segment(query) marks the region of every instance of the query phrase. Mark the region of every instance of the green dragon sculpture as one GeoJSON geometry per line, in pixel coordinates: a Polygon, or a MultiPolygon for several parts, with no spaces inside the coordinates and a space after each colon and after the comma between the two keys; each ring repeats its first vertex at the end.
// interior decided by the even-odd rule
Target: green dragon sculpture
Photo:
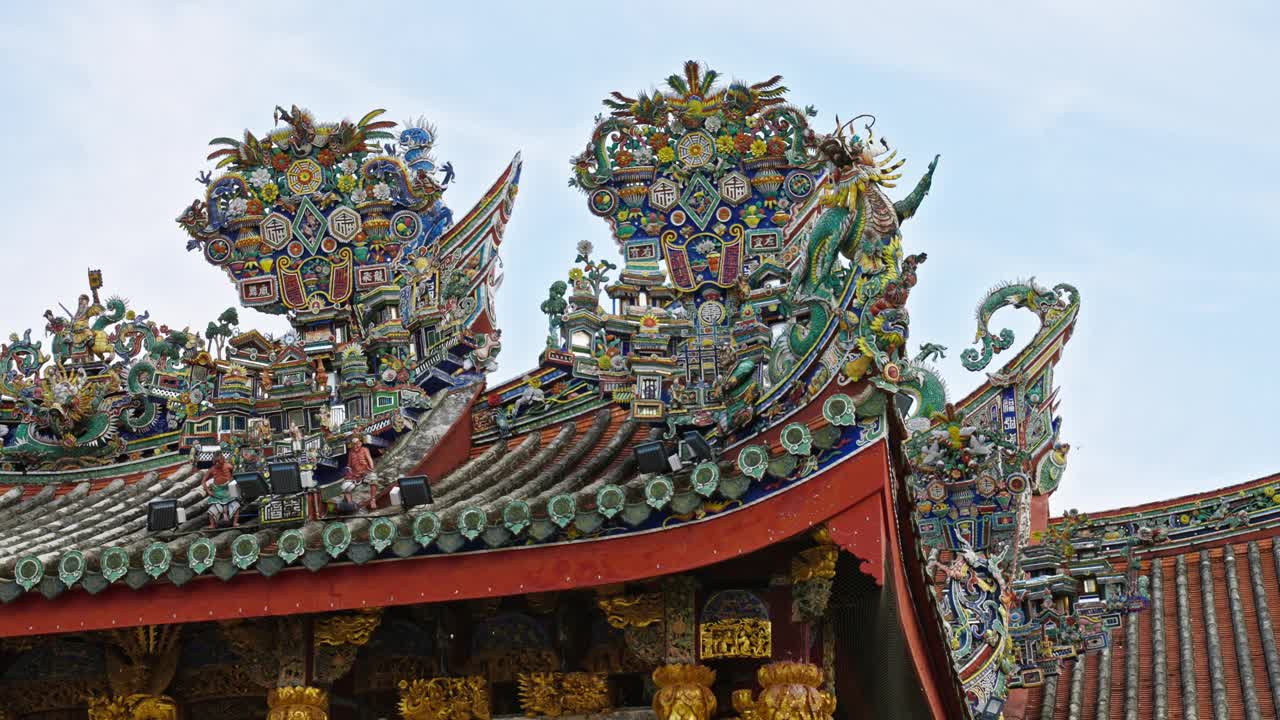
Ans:
{"type": "Polygon", "coordinates": [[[766,121],[785,131],[787,142],[786,158],[794,165],[805,165],[813,161],[806,149],[805,139],[809,126],[803,114],[794,107],[786,105],[769,108],[762,114],[762,118],[766,121]]]}
{"type": "Polygon", "coordinates": [[[808,323],[794,322],[788,331],[788,348],[794,357],[803,357],[815,346],[832,318],[835,292],[843,284],[844,272],[837,262],[843,239],[851,234],[861,232],[863,217],[861,212],[853,213],[846,206],[832,206],[822,213],[809,233],[806,257],[800,273],[793,279],[787,298],[788,306],[807,306],[808,323]]]}
{"type": "Polygon", "coordinates": [[[9,336],[9,344],[0,345],[0,393],[8,397],[19,397],[24,390],[31,387],[32,381],[43,364],[51,358],[42,352],[42,343],[38,341],[32,343],[30,337],[32,331],[28,328],[20,338],[15,332],[9,336]]]}
{"type": "Polygon", "coordinates": [[[569,180],[570,185],[585,190],[591,190],[606,184],[612,177],[613,172],[609,158],[609,141],[612,134],[626,129],[629,123],[619,118],[609,118],[598,124],[586,150],[574,159],[573,164],[574,176],[569,180]]]}
{"type": "Polygon", "coordinates": [[[117,355],[127,361],[144,355],[154,367],[167,372],[175,372],[178,365],[197,344],[197,337],[191,332],[184,330],[171,330],[163,327],[157,328],[153,322],[149,322],[147,313],[118,326],[116,331],[114,349],[117,355]]]}
{"type": "Polygon", "coordinates": [[[983,369],[990,363],[994,355],[1011,347],[1015,340],[1014,332],[1007,327],[993,334],[989,322],[998,310],[1008,307],[1029,309],[1040,319],[1042,329],[1080,302],[1078,292],[1073,285],[1059,284],[1048,290],[1036,284],[1033,277],[1026,281],[1002,284],[989,291],[979,304],[976,313],[978,326],[974,342],[981,343],[981,349],[967,348],[961,354],[961,362],[967,370],[976,371],[983,369]]]}
{"type": "Polygon", "coordinates": [[[919,418],[928,423],[935,414],[943,411],[947,403],[947,388],[939,373],[934,369],[918,361],[910,361],[902,371],[902,379],[897,385],[897,390],[913,401],[909,415],[910,419],[919,418]]]}
{"type": "Polygon", "coordinates": [[[905,296],[914,282],[914,267],[925,260],[924,254],[902,260],[899,222],[913,215],[929,190],[939,157],[935,157],[911,194],[900,203],[890,204],[879,187],[893,187],[891,181],[900,176],[891,174],[901,163],[890,166],[871,145],[855,137],[848,144],[838,134],[824,140],[820,148],[834,168],[834,183],[821,200],[825,209],[808,233],[806,258],[801,271],[794,279],[788,295],[790,306],[807,305],[808,323],[794,323],[787,333],[788,350],[792,357],[802,357],[812,350],[831,323],[836,296],[847,280],[847,273],[836,259],[841,255],[850,260],[858,271],[856,303],[864,309],[891,294],[889,302],[871,312],[859,312],[858,336],[866,341],[863,351],[876,356],[878,364],[888,360],[885,352],[868,352],[878,344],[870,336],[875,335],[884,340],[897,334],[899,342],[905,341],[905,296]]]}

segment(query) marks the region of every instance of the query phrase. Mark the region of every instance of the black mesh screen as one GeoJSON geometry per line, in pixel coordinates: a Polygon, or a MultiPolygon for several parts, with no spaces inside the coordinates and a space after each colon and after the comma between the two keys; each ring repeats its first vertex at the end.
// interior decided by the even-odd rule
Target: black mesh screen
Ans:
{"type": "Polygon", "coordinates": [[[837,664],[836,669],[838,702],[835,716],[837,720],[861,720],[868,717],[883,720],[906,720],[929,717],[929,710],[908,653],[900,625],[894,594],[892,571],[886,567],[884,588],[878,587],[873,578],[861,572],[857,558],[840,553],[829,606],[829,613],[835,634],[837,664]]]}

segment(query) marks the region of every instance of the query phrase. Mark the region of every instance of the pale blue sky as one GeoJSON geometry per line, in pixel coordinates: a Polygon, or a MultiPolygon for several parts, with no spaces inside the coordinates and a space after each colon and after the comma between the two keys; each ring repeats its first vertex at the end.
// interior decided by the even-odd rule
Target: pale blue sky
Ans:
{"type": "MultiPolygon", "coordinates": [[[[426,113],[441,128],[438,154],[459,172],[446,198],[458,214],[467,210],[518,149],[526,159],[522,188],[503,248],[507,271],[498,306],[504,337],[501,378],[531,367],[546,327],[536,304],[573,259],[577,239],[611,247],[606,228],[567,185],[568,157],[582,149],[605,94],[649,88],[693,57],[733,77],[757,81],[781,72],[795,102],[818,106],[820,129],[842,116],[871,111],[916,176],[935,152],[943,155],[931,197],[905,230],[908,249],[930,253],[910,302],[913,348],[927,339],[950,346],[944,369],[953,394],[963,394],[981,379],[959,367],[958,355],[973,335],[972,308],[990,284],[1034,274],[1042,283],[1073,282],[1083,293],[1083,311],[1058,375],[1072,465],[1052,507],[1097,510],[1221,486],[1280,471],[1271,411],[1280,394],[1274,369],[1280,223],[1280,140],[1277,136],[1280,9],[1275,2],[1079,1],[1074,2],[698,3],[382,3],[170,4],[107,3],[7,9],[0,27],[0,127],[9,159],[0,179],[0,244],[5,272],[0,329],[42,328],[41,312],[82,292],[86,265],[104,269],[108,291],[123,294],[163,323],[201,326],[236,299],[231,284],[191,252],[173,219],[197,194],[209,138],[269,127],[273,106],[298,103],[326,121],[385,106],[395,120],[426,113]]],[[[280,321],[244,312],[245,324],[278,329],[280,321]]],[[[1026,338],[1030,323],[997,315],[1026,338]]]]}

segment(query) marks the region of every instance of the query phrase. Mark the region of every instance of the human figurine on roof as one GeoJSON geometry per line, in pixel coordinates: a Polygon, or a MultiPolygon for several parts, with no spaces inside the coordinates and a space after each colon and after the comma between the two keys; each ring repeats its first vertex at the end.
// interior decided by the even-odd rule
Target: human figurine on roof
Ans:
{"type": "Polygon", "coordinates": [[[315,362],[315,368],[314,379],[317,391],[328,391],[328,375],[324,368],[322,361],[317,358],[315,362]]]}
{"type": "MultiPolygon", "coordinates": [[[[348,449],[348,465],[344,477],[342,486],[344,502],[354,504],[353,495],[354,491],[357,486],[366,482],[375,467],[369,450],[364,444],[361,438],[357,436],[351,439],[348,449]]],[[[371,492],[369,504],[371,510],[374,506],[376,493],[371,492]]]]}
{"type": "Polygon", "coordinates": [[[303,432],[295,422],[290,422],[289,431],[291,449],[296,456],[301,455],[303,448],[303,432]]]}
{"type": "Polygon", "coordinates": [[[230,483],[232,479],[233,467],[229,460],[222,454],[217,454],[211,467],[206,471],[202,480],[202,487],[209,499],[208,506],[209,528],[215,528],[229,521],[233,527],[239,527],[239,501],[232,495],[230,483]]]}

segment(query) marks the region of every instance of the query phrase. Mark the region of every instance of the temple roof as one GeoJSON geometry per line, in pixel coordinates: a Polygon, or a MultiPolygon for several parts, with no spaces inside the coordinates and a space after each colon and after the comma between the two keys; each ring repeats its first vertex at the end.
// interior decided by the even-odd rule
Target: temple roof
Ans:
{"type": "MultiPolygon", "coordinates": [[[[695,478],[692,465],[670,476],[638,475],[632,449],[659,431],[645,430],[621,408],[605,407],[535,431],[477,446],[451,471],[432,482],[434,503],[405,511],[398,507],[309,521],[299,527],[265,526],[252,521],[239,528],[205,530],[207,499],[199,486],[203,473],[186,463],[109,480],[71,485],[14,486],[0,494],[0,534],[10,539],[0,550],[0,600],[11,601],[26,592],[40,592],[50,599],[78,585],[94,594],[118,582],[136,589],[153,582],[182,584],[205,572],[227,580],[244,570],[271,575],[295,563],[315,571],[331,563],[365,563],[380,556],[390,558],[596,537],[667,526],[728,509],[782,487],[772,478],[779,465],[756,481],[728,459],[695,478]],[[173,533],[147,532],[146,503],[155,498],[176,498],[189,519],[173,533]]],[[[377,459],[377,472],[386,486],[426,465],[453,427],[466,423],[479,386],[442,391],[415,427],[377,459]]],[[[839,458],[845,451],[823,451],[847,435],[853,448],[864,448],[884,432],[881,422],[839,428],[812,408],[807,424],[814,436],[813,457],[839,458]]],[[[765,452],[785,459],[797,457],[763,437],[765,452]]]]}
{"type": "MultiPolygon", "coordinates": [[[[1075,527],[1074,533],[1098,532],[1117,566],[1125,565],[1125,549],[1132,538],[1139,586],[1147,589],[1149,609],[1129,616],[1124,628],[1114,632],[1112,648],[1064,664],[1063,674],[1030,691],[1023,718],[1194,717],[1193,710],[1201,717],[1280,717],[1280,657],[1276,650],[1274,626],[1280,607],[1280,474],[1216,490],[1092,515],[1075,527]]],[[[1056,527],[1072,521],[1070,516],[1054,520],[1056,527]]]]}

